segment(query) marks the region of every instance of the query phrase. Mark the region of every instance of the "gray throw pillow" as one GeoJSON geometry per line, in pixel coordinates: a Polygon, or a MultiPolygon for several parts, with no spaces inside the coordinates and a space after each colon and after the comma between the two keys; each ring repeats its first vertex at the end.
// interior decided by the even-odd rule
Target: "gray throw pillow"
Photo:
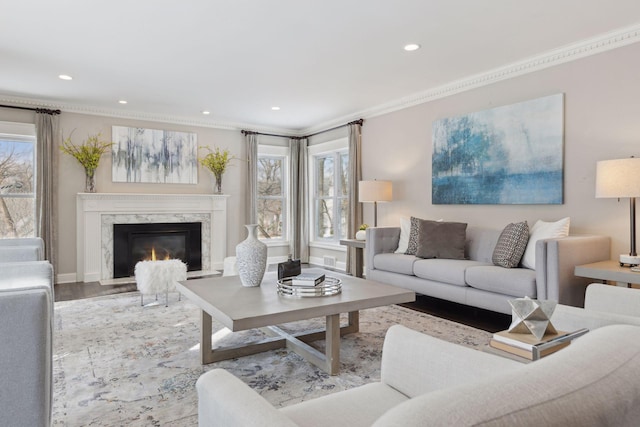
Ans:
{"type": "Polygon", "coordinates": [[[419,220],[419,230],[418,247],[416,256],[422,258],[461,259],[465,259],[465,251],[466,232],[467,224],[455,222],[443,222],[424,220],[419,220]]]}
{"type": "Polygon", "coordinates": [[[509,223],[503,230],[494,249],[492,257],[492,261],[495,265],[507,268],[513,268],[519,265],[528,243],[529,237],[529,230],[527,222],[509,223]]]}
{"type": "Polygon", "coordinates": [[[410,230],[408,244],[405,254],[410,255],[416,255],[418,246],[418,234],[419,222],[421,219],[412,216],[410,219],[410,230]]]}

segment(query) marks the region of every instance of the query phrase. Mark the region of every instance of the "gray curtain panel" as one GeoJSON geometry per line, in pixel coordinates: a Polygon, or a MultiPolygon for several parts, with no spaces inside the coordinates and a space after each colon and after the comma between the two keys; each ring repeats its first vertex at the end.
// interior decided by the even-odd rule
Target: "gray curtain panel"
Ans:
{"type": "MultiPolygon", "coordinates": [[[[363,220],[362,206],[359,202],[358,191],[359,182],[362,178],[361,143],[361,124],[357,123],[351,123],[348,128],[349,150],[349,169],[348,173],[349,181],[349,211],[347,221],[347,238],[354,238],[357,231],[363,220]]],[[[348,246],[347,249],[346,271],[351,275],[355,275],[355,248],[348,246]]]]}
{"type": "Polygon", "coordinates": [[[45,247],[45,257],[52,265],[57,272],[56,244],[57,240],[56,218],[57,212],[57,183],[55,179],[57,170],[58,156],[57,148],[60,144],[59,123],[59,115],[47,110],[37,110],[36,115],[36,133],[37,137],[36,160],[37,164],[36,179],[36,235],[43,239],[45,247]]]}
{"type": "Polygon", "coordinates": [[[248,168],[247,181],[246,208],[246,224],[257,224],[257,174],[258,152],[258,146],[257,135],[253,133],[244,134],[247,145],[248,168]]]}
{"type": "Polygon", "coordinates": [[[301,139],[289,139],[290,161],[290,193],[291,213],[290,250],[294,259],[299,259],[304,263],[308,263],[309,259],[309,215],[308,208],[309,204],[308,193],[308,140],[305,138],[301,139]]]}

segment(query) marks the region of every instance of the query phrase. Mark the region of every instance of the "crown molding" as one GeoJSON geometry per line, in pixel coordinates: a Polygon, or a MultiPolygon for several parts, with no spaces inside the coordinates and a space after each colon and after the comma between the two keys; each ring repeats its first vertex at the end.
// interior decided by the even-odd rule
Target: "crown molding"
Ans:
{"type": "Polygon", "coordinates": [[[249,129],[253,131],[291,136],[304,136],[324,130],[361,118],[367,119],[386,114],[460,93],[583,58],[629,45],[640,41],[640,23],[558,48],[526,59],[461,79],[376,106],[347,115],[301,130],[266,127],[248,123],[219,121],[133,111],[125,111],[59,103],[44,100],[13,97],[0,95],[0,103],[39,108],[59,109],[65,112],[147,121],[230,130],[249,129]]]}
{"type": "Polygon", "coordinates": [[[58,109],[64,112],[115,118],[155,122],[229,130],[239,130],[248,129],[258,132],[282,134],[289,136],[298,136],[299,132],[288,129],[260,126],[250,123],[218,121],[211,119],[199,119],[188,117],[173,115],[166,115],[137,111],[124,111],[90,106],[86,106],[67,103],[53,102],[41,99],[31,98],[14,97],[0,94],[0,103],[10,105],[25,107],[39,108],[58,109]]]}
{"type": "Polygon", "coordinates": [[[367,119],[397,111],[414,106],[436,100],[519,76],[531,73],[597,54],[632,44],[640,41],[640,22],[638,24],[565,46],[513,63],[461,79],[402,98],[326,122],[317,125],[302,131],[302,134],[308,134],[359,118],[367,119]]]}

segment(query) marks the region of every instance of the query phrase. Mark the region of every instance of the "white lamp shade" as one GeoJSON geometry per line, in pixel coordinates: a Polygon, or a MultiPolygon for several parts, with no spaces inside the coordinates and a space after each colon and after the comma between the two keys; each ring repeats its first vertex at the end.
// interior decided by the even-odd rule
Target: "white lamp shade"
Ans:
{"type": "Polygon", "coordinates": [[[640,158],[625,158],[627,159],[606,160],[597,162],[596,175],[596,198],[613,198],[640,197],[640,158]]]}
{"type": "Polygon", "coordinates": [[[377,202],[392,201],[392,183],[389,181],[381,181],[374,180],[370,181],[359,181],[359,202],[377,202]]]}

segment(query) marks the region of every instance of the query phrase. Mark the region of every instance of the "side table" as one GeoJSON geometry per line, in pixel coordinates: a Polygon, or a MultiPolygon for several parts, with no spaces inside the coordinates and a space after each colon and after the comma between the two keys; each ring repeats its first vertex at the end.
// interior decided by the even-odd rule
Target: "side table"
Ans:
{"type": "Polygon", "coordinates": [[[640,284],[640,272],[631,271],[629,267],[621,267],[618,261],[614,260],[609,260],[576,266],[574,272],[576,276],[602,280],[605,283],[611,281],[627,283],[628,288],[633,284],[640,284]]]}
{"type": "Polygon", "coordinates": [[[366,246],[366,241],[362,240],[352,239],[341,239],[339,244],[346,246],[351,247],[355,249],[355,277],[363,278],[363,263],[364,255],[363,257],[364,250],[366,246]]]}

